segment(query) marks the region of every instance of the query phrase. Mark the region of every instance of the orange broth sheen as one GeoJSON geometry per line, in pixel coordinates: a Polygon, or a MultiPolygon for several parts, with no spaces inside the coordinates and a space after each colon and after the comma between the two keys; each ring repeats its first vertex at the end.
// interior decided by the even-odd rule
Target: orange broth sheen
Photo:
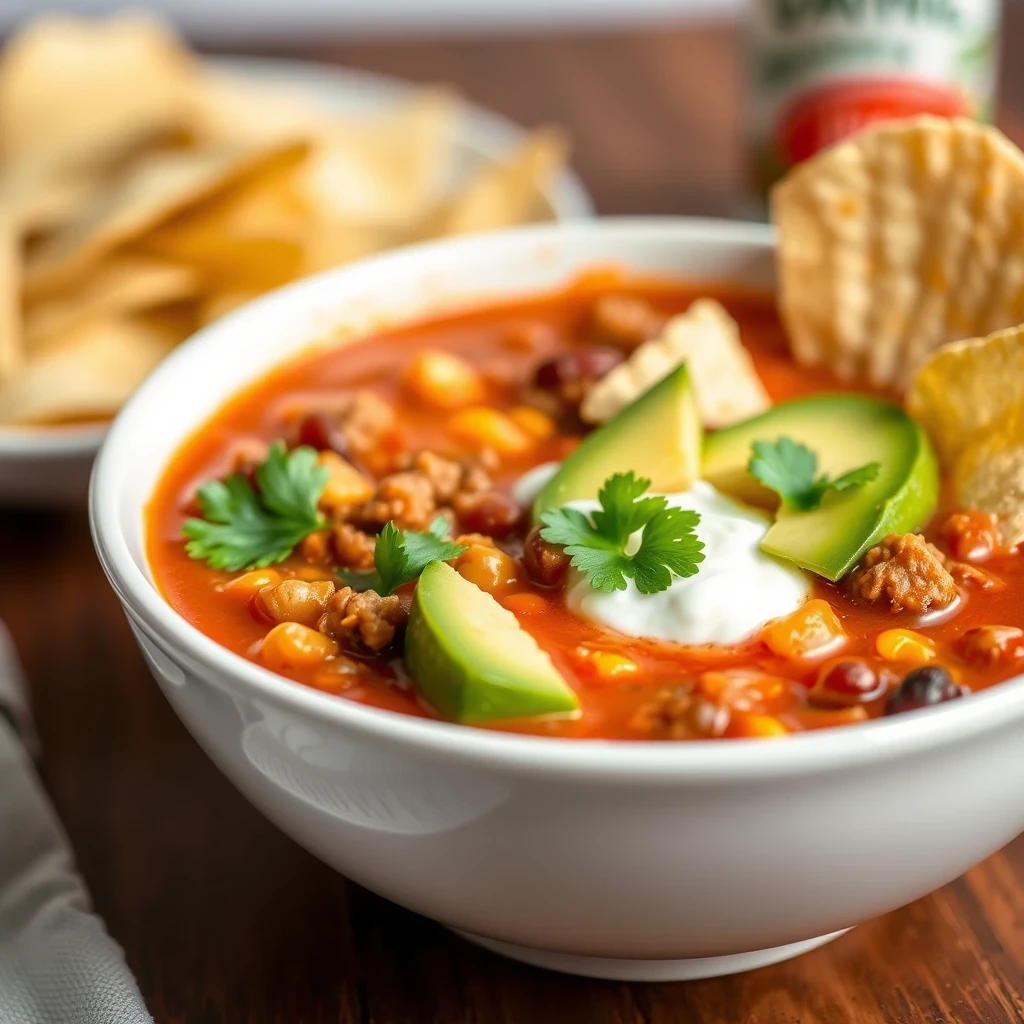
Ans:
{"type": "MultiPolygon", "coordinates": [[[[370,389],[394,404],[408,448],[458,451],[444,430],[444,416],[411,403],[400,394],[399,377],[410,357],[420,348],[439,348],[459,355],[481,370],[487,381],[488,403],[503,410],[516,404],[516,393],[541,358],[579,345],[589,307],[597,295],[609,291],[640,296],[666,314],[680,313],[698,296],[716,296],[736,319],[762,379],[774,402],[823,391],[850,389],[825,371],[798,367],[791,360],[772,297],[723,289],[654,282],[613,284],[594,277],[554,295],[437,318],[380,333],[369,339],[293,359],[231,400],[176,455],[154,493],[148,509],[148,557],[158,584],[172,608],[210,637],[233,652],[258,663],[260,643],[269,626],[252,615],[249,604],[218,589],[236,574],[217,571],[187,557],[180,531],[200,483],[229,473],[236,454],[255,438],[270,441],[287,434],[298,418],[341,392],[370,389]],[[508,344],[506,329],[514,321],[540,322],[551,327],[550,337],[529,350],[508,344]]],[[[672,685],[707,669],[750,666],[789,681],[768,710],[792,732],[855,721],[847,712],[807,707],[804,696],[820,671],[820,662],[790,660],[774,654],[757,638],[732,647],[702,648],[632,639],[589,624],[564,610],[561,593],[524,585],[519,588],[537,595],[530,612],[516,613],[580,696],[583,711],[578,718],[516,721],[493,726],[504,730],[562,737],[640,739],[632,722],[638,708],[672,685]],[[578,647],[625,654],[640,667],[627,678],[598,679],[587,660],[577,654],[578,647]]],[[[896,626],[916,629],[936,642],[940,663],[974,691],[1016,674],[1012,667],[969,668],[952,653],[951,642],[969,627],[991,624],[1024,626],[1024,606],[1019,596],[1024,566],[1014,553],[992,557],[983,567],[1006,583],[1001,589],[968,594],[954,615],[927,625],[907,614],[865,607],[852,601],[840,587],[815,579],[813,596],[828,598],[850,638],[841,654],[873,656],[877,633],[896,626]]],[[[374,676],[344,690],[322,669],[290,673],[297,683],[337,692],[342,698],[416,716],[439,717],[420,697],[394,656],[373,659],[374,676]]],[[[530,467],[562,456],[576,444],[576,438],[557,438],[542,444],[529,458],[505,462],[495,481],[505,490],[530,467]]],[[[865,706],[870,717],[883,713],[884,697],[865,706]]],[[[930,536],[946,514],[938,512],[925,532],[930,536]]],[[[901,676],[913,665],[891,665],[901,676]]],[[[295,554],[285,566],[306,564],[295,554]]]]}

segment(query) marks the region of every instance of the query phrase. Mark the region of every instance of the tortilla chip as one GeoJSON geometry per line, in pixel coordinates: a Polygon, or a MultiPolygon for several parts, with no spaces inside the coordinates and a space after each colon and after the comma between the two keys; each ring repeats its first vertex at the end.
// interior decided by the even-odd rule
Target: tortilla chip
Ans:
{"type": "Polygon", "coordinates": [[[279,286],[299,276],[303,272],[306,239],[311,229],[309,216],[304,206],[294,193],[295,154],[288,151],[284,160],[271,161],[240,184],[190,208],[148,234],[138,243],[137,248],[200,271],[209,286],[217,290],[238,290],[255,293],[279,286]]]}
{"type": "Polygon", "coordinates": [[[427,90],[399,103],[382,116],[350,121],[323,135],[312,151],[299,185],[310,208],[323,220],[347,224],[395,227],[421,221],[440,204],[451,172],[458,106],[454,96],[445,90],[427,90]]]}
{"type": "Polygon", "coordinates": [[[144,13],[126,13],[103,20],[86,20],[55,13],[34,20],[6,45],[0,64],[0,156],[7,160],[43,149],[104,147],[142,133],[173,128],[186,123],[186,99],[193,70],[192,56],[166,24],[144,13]]]}
{"type": "Polygon", "coordinates": [[[543,191],[567,160],[568,143],[562,132],[552,128],[542,128],[534,133],[503,162],[482,167],[446,208],[434,233],[443,236],[493,230],[530,222],[549,215],[543,191]]]}
{"type": "Polygon", "coordinates": [[[961,451],[990,426],[1003,419],[1013,409],[1024,406],[1024,327],[1016,327],[987,336],[950,344],[933,353],[915,375],[906,402],[908,410],[928,432],[944,465],[952,465],[961,451]]]}
{"type": "Polygon", "coordinates": [[[126,254],[113,257],[102,263],[73,290],[64,290],[29,305],[25,319],[25,333],[29,347],[44,344],[91,321],[144,310],[197,295],[200,287],[199,275],[192,268],[147,257],[126,254]]]}
{"type": "Polygon", "coordinates": [[[829,366],[845,378],[865,377],[875,385],[904,387],[927,355],[942,344],[1008,327],[1024,320],[1024,163],[1024,156],[996,129],[970,121],[923,117],[908,121],[883,123],[827,150],[793,170],[773,191],[770,206],[779,234],[780,307],[795,357],[803,364],[829,366]]]}
{"type": "Polygon", "coordinates": [[[721,304],[712,299],[698,299],[684,313],[669,320],[660,336],[639,346],[627,360],[616,367],[589,390],[581,406],[581,416],[586,422],[601,423],[611,418],[684,362],[688,368],[704,424],[712,428],[724,427],[764,411],[772,404],[758,376],[749,353],[741,344],[738,326],[721,304]]]}
{"type": "Polygon", "coordinates": [[[6,379],[22,364],[24,357],[24,341],[22,331],[20,289],[22,269],[20,238],[15,224],[0,210],[0,381],[6,379]]]}
{"type": "Polygon", "coordinates": [[[1004,544],[1012,548],[1024,540],[1024,408],[1010,409],[1002,419],[983,432],[958,457],[954,473],[954,485],[958,503],[961,507],[979,510],[996,515],[1004,544]]]}
{"type": "Polygon", "coordinates": [[[301,144],[275,148],[253,149],[224,148],[204,150],[178,150],[151,154],[140,160],[105,192],[95,198],[74,221],[51,237],[31,255],[26,272],[26,286],[32,294],[67,285],[112,250],[152,230],[186,208],[229,186],[269,161],[303,153],[301,144]]]}
{"type": "Polygon", "coordinates": [[[309,91],[274,82],[254,80],[213,68],[200,68],[196,74],[188,99],[189,132],[197,146],[261,146],[287,140],[316,139],[338,128],[338,115],[311,99],[309,91]]]}
{"type": "Polygon", "coordinates": [[[198,316],[201,325],[205,325],[222,318],[235,309],[256,298],[258,293],[235,290],[225,290],[212,293],[204,298],[199,305],[198,316]]]}
{"type": "Polygon", "coordinates": [[[41,424],[105,418],[112,415],[179,339],[150,323],[131,317],[94,320],[66,336],[60,345],[48,347],[25,363],[20,372],[0,386],[0,424],[41,424]]]}

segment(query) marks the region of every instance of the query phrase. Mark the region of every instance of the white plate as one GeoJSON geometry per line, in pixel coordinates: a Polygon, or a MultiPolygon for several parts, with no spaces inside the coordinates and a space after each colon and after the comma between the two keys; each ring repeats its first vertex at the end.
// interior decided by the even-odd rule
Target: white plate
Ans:
{"type": "MultiPolygon", "coordinates": [[[[105,425],[77,427],[20,428],[0,427],[0,504],[74,505],[84,503],[92,461],[106,431],[105,425]]],[[[308,90],[322,104],[341,113],[366,114],[388,107],[417,87],[408,83],[372,74],[306,62],[264,59],[233,58],[210,61],[213,66],[265,82],[274,82],[290,89],[308,90]]],[[[456,171],[463,173],[501,158],[525,135],[522,129],[503,118],[467,102],[457,123],[454,145],[456,171]]],[[[591,216],[593,210],[589,196],[576,175],[567,169],[560,174],[546,195],[554,219],[566,220],[591,216]]]]}

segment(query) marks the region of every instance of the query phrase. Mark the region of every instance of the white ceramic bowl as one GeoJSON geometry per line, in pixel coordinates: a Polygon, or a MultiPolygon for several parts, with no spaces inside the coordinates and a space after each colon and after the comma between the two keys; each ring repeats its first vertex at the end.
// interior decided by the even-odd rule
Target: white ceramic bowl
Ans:
{"type": "MultiPolygon", "coordinates": [[[[84,502],[93,461],[106,431],[102,424],[76,427],[0,427],[0,504],[62,506],[81,506],[84,502]]],[[[373,115],[408,96],[416,87],[400,80],[356,70],[303,61],[237,57],[208,61],[212,66],[235,75],[297,92],[308,92],[325,108],[347,116],[373,115]]],[[[525,131],[504,118],[474,104],[462,102],[453,140],[453,173],[457,180],[482,166],[499,160],[524,138],[525,131]]],[[[563,220],[589,217],[593,211],[589,196],[572,170],[564,169],[551,184],[546,196],[552,219],[563,220]]]]}
{"type": "Polygon", "coordinates": [[[238,388],[334,326],[401,318],[426,310],[556,288],[581,269],[614,262],[635,271],[768,285],[772,282],[772,240],[768,229],[738,224],[663,219],[595,222],[527,229],[409,249],[310,279],[268,296],[202,332],[168,359],[118,417],[102,450],[93,479],[91,514],[97,550],[155,676],[174,708],[219,767],[258,808],[306,848],[360,884],[506,954],[544,966],[603,977],[658,980],[710,976],[774,962],[813,947],[851,926],[908,902],[954,878],[1024,830],[1024,685],[1017,680],[969,699],[889,720],[773,742],[657,743],[579,742],[499,734],[377,711],[297,685],[226,651],[181,619],[155,591],[144,553],[142,513],[155,482],[178,445],[238,388]]]}

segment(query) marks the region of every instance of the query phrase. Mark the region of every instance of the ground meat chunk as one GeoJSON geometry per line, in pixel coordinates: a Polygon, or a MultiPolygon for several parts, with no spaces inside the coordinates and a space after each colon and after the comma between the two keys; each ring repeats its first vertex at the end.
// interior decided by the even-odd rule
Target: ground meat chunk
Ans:
{"type": "Polygon", "coordinates": [[[395,425],[395,415],[392,407],[375,393],[368,391],[359,391],[352,398],[350,402],[341,412],[339,418],[339,426],[344,434],[350,449],[354,454],[361,455],[370,451],[379,444],[383,436],[391,431],[395,425]]]}
{"type": "Polygon", "coordinates": [[[331,535],[331,544],[339,565],[352,569],[363,571],[372,569],[374,565],[375,538],[349,523],[342,523],[333,528],[331,535]]]}
{"type": "Polygon", "coordinates": [[[322,563],[327,561],[331,548],[331,530],[318,530],[308,535],[299,543],[298,548],[300,554],[308,563],[322,563]]]}
{"type": "Polygon", "coordinates": [[[610,294],[596,300],[591,313],[591,331],[598,339],[628,350],[635,349],[645,342],[659,335],[668,319],[643,299],[631,296],[610,294]]]}
{"type": "Polygon", "coordinates": [[[945,557],[945,566],[959,587],[970,586],[977,589],[987,590],[1003,586],[1003,582],[993,574],[974,565],[945,557]]]}
{"type": "Polygon", "coordinates": [[[971,510],[955,512],[948,517],[942,525],[939,532],[940,541],[952,557],[960,561],[982,561],[990,557],[1001,544],[1001,538],[997,520],[994,515],[971,510]]]}
{"type": "Polygon", "coordinates": [[[432,488],[436,504],[441,505],[448,504],[459,490],[464,476],[463,467],[458,462],[441,456],[429,450],[418,452],[412,461],[411,470],[422,474],[429,482],[432,488]]]}
{"type": "Polygon", "coordinates": [[[356,522],[370,526],[378,530],[391,520],[401,530],[425,530],[437,510],[434,489],[429,479],[421,472],[410,470],[393,474],[384,478],[380,482],[375,496],[363,505],[353,517],[356,522]]]}
{"type": "Polygon", "coordinates": [[[862,567],[851,575],[850,587],[855,596],[868,603],[887,602],[894,612],[906,610],[917,613],[948,606],[957,596],[956,582],[946,566],[945,555],[919,534],[890,535],[867,553],[862,567]]]}
{"type": "Polygon", "coordinates": [[[337,591],[327,604],[326,609],[318,624],[319,631],[350,648],[364,648],[374,652],[379,652],[392,643],[398,630],[404,626],[408,618],[408,612],[398,597],[394,595],[383,597],[371,590],[360,593],[347,586],[337,591]]]}
{"type": "Polygon", "coordinates": [[[728,726],[730,718],[729,708],[695,692],[692,686],[680,686],[660,691],[653,700],[640,706],[631,719],[630,726],[632,730],[653,739],[704,739],[721,736],[728,726]]]}

